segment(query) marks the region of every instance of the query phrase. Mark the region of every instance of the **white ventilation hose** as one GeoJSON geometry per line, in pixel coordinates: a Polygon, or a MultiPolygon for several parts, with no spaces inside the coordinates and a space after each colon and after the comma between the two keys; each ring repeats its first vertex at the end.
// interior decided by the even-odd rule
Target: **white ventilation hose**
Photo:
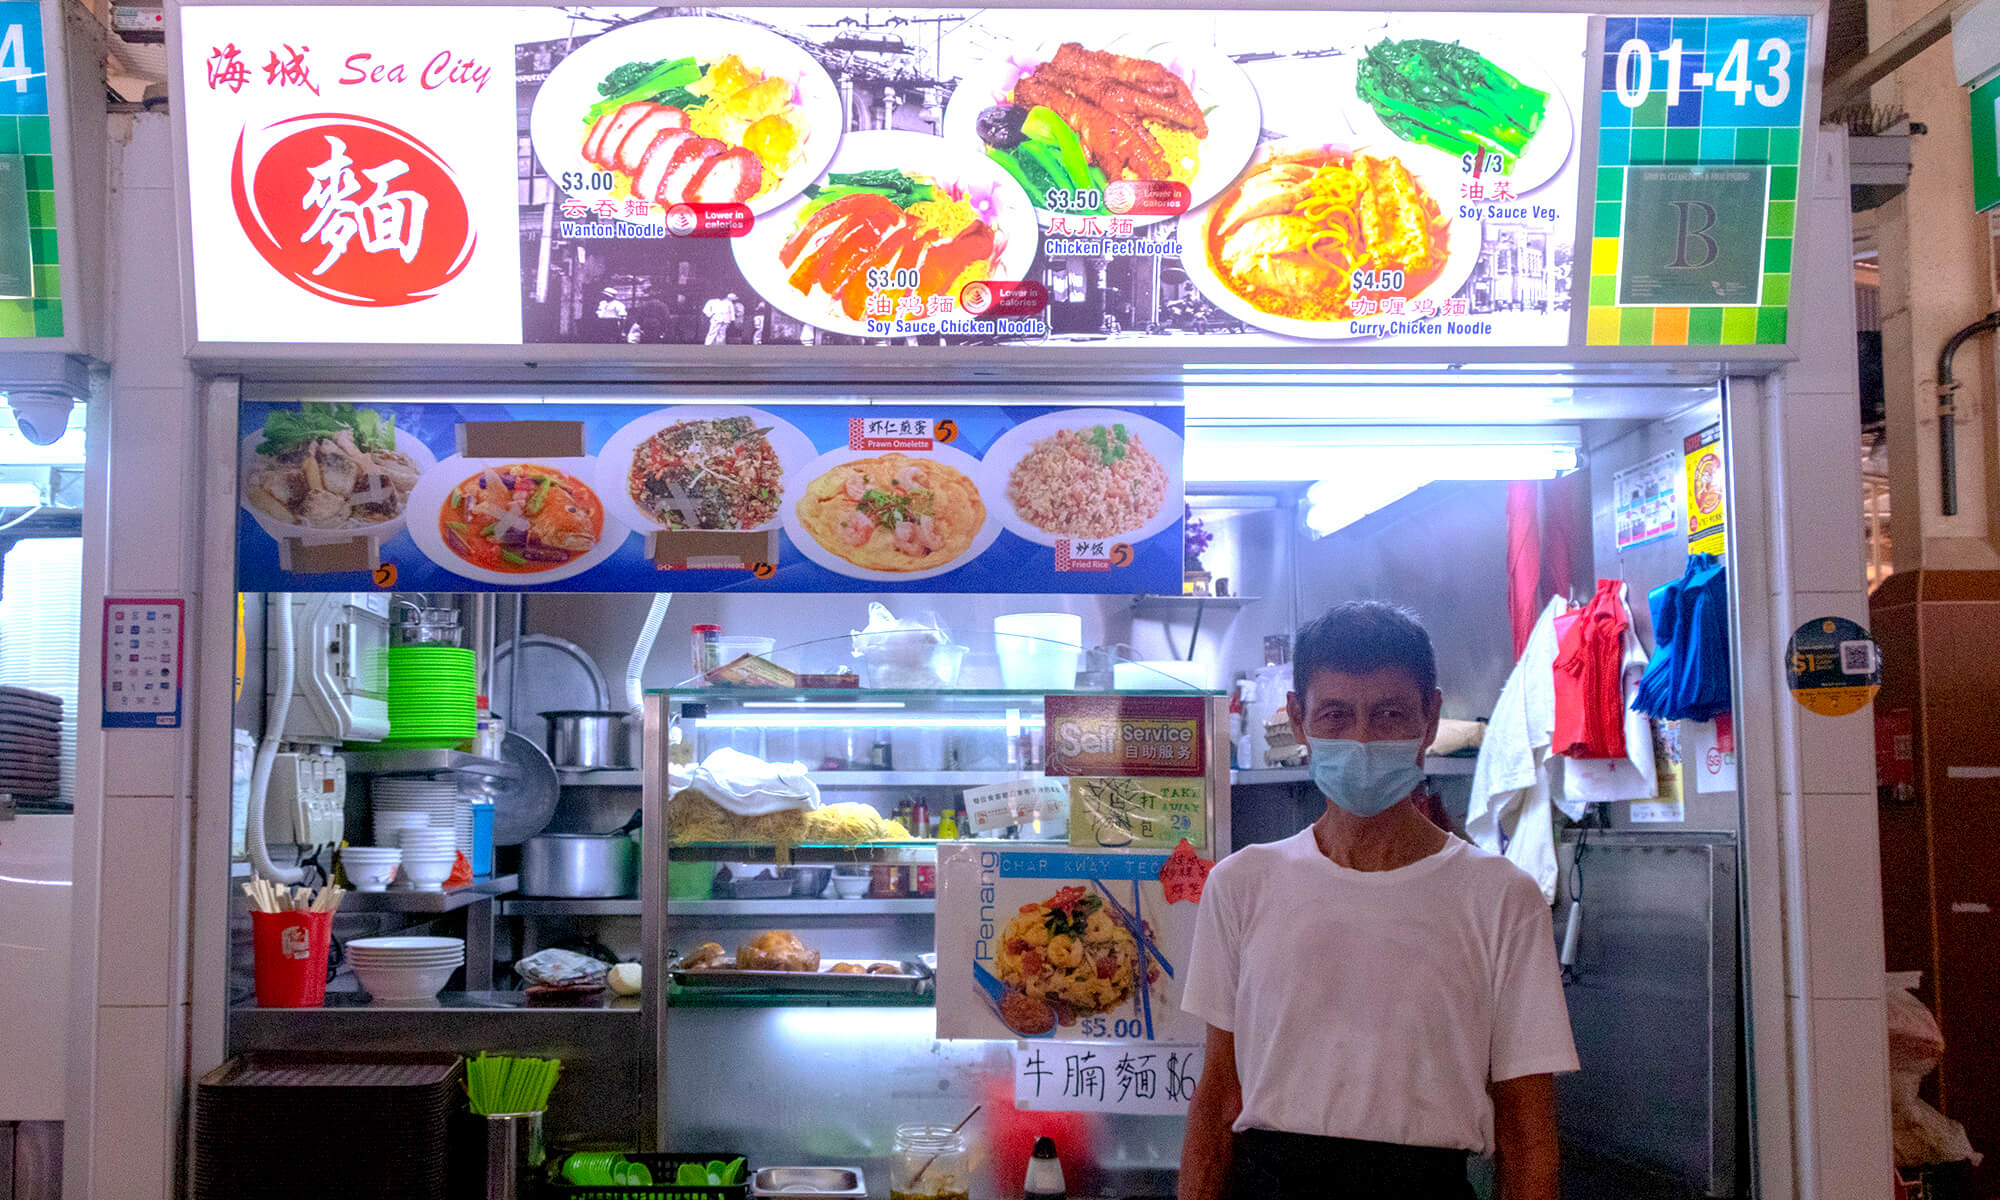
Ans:
{"type": "Polygon", "coordinates": [[[652,652],[674,593],[661,593],[655,595],[637,638],[627,666],[625,678],[625,695],[628,711],[635,713],[641,712],[644,704],[642,678],[643,670],[652,652]]]}
{"type": "Polygon", "coordinates": [[[282,867],[272,863],[265,835],[265,809],[269,781],[289,711],[295,679],[295,657],[292,594],[282,592],[266,598],[266,644],[276,648],[275,657],[267,653],[267,667],[272,673],[267,688],[267,716],[264,736],[253,763],[246,826],[246,847],[255,873],[274,882],[290,884],[302,882],[306,873],[299,866],[282,867]],[[276,659],[275,666],[269,666],[272,657],[276,659]]]}

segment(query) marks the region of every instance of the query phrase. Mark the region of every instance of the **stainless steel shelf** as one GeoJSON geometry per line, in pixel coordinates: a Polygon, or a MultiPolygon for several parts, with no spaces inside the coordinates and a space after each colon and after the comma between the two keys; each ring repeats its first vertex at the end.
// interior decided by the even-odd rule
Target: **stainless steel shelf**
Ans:
{"type": "Polygon", "coordinates": [[[500,915],[509,917],[520,916],[641,916],[644,902],[636,898],[567,899],[557,898],[517,897],[502,901],[500,905],[500,915]]]}
{"type": "Polygon", "coordinates": [[[535,1020],[559,1020],[564,1017],[595,1017],[610,1014],[638,1014],[642,1007],[637,997],[619,997],[606,990],[599,998],[579,1005],[535,1004],[524,991],[449,991],[440,993],[434,1002],[418,1003],[381,1002],[355,991],[328,991],[322,1008],[261,1008],[249,1001],[232,1006],[231,1023],[253,1021],[266,1030],[315,1025],[372,1013],[479,1014],[487,1016],[518,1013],[535,1020]]]}
{"type": "MultiPolygon", "coordinates": [[[[1232,786],[1284,785],[1310,782],[1310,772],[1305,768],[1235,770],[1230,773],[1232,786]]],[[[1477,759],[1471,758],[1431,756],[1425,759],[1426,773],[1436,776],[1471,776],[1477,759]]]]}
{"type": "Polygon", "coordinates": [[[970,787],[1013,782],[1017,780],[1040,776],[1040,771],[1004,770],[909,771],[833,771],[810,771],[811,780],[823,790],[842,789],[917,787],[970,787]]]}
{"type": "Polygon", "coordinates": [[[601,769],[597,768],[560,768],[556,770],[562,786],[576,786],[638,788],[643,785],[643,772],[636,768],[601,769]]]}
{"type": "Polygon", "coordinates": [[[791,899],[754,900],[715,899],[703,900],[668,900],[669,911],[676,916],[747,917],[796,916],[800,917],[929,916],[936,912],[936,900],[927,898],[883,899],[791,899]]]}
{"type": "Polygon", "coordinates": [[[1131,606],[1135,612],[1146,610],[1163,611],[1167,610],[1184,611],[1201,607],[1223,610],[1237,610],[1258,602],[1262,597],[1250,596],[1140,595],[1132,598],[1131,606]]]}
{"type": "Polygon", "coordinates": [[[489,778],[511,780],[519,778],[519,769],[511,764],[449,749],[382,749],[361,751],[342,751],[350,775],[432,775],[453,773],[478,775],[489,778]]]}
{"type": "Polygon", "coordinates": [[[467,887],[440,892],[390,891],[375,893],[350,892],[343,900],[340,911],[344,913],[374,913],[381,912],[435,914],[451,912],[513,892],[518,887],[518,875],[509,874],[475,882],[467,887]]]}
{"type": "MultiPolygon", "coordinates": [[[[912,841],[904,843],[876,843],[856,846],[836,845],[801,845],[792,847],[791,862],[798,865],[880,864],[887,865],[927,865],[935,862],[936,843],[932,841],[912,841]]],[[[764,863],[777,861],[775,846],[740,843],[696,843],[671,846],[668,857],[682,861],[707,861],[764,863]]],[[[1010,849],[1024,843],[1008,842],[1010,849]]]]}

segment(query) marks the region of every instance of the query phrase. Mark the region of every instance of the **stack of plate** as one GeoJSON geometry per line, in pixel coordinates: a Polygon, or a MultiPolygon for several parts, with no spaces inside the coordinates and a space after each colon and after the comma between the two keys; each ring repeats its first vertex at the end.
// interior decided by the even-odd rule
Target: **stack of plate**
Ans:
{"type": "Polygon", "coordinates": [[[318,1057],[256,1054],[231,1060],[202,1078],[195,1094],[194,1200],[234,1200],[277,1193],[291,1200],[439,1200],[445,1197],[451,1113],[463,1107],[460,1060],[455,1056],[426,1055],[318,1057]]]}
{"type": "Polygon", "coordinates": [[[399,1003],[432,1001],[465,961],[465,945],[462,939],[433,937],[397,936],[358,939],[345,942],[344,955],[362,986],[376,1001],[399,1003]]]}
{"type": "Polygon", "coordinates": [[[55,797],[60,793],[63,701],[57,696],[17,687],[0,687],[0,790],[18,797],[40,799],[55,797]]]}
{"type": "Polygon", "coordinates": [[[428,748],[449,748],[475,737],[477,688],[473,651],[463,648],[437,645],[395,646],[387,649],[389,692],[387,704],[391,729],[385,745],[428,748]]]}
{"type": "Polygon", "coordinates": [[[375,843],[385,847],[400,846],[396,831],[414,823],[402,814],[421,814],[430,828],[454,830],[455,848],[470,860],[473,854],[473,818],[470,802],[460,798],[457,784],[453,781],[395,777],[377,777],[370,783],[375,843]]]}
{"type": "Polygon", "coordinates": [[[61,699],[59,767],[59,796],[72,799],[76,793],[74,772],[78,702],[78,659],[81,607],[77,602],[81,576],[81,538],[28,538],[15,543],[6,551],[4,587],[0,587],[0,682],[61,699]]]}

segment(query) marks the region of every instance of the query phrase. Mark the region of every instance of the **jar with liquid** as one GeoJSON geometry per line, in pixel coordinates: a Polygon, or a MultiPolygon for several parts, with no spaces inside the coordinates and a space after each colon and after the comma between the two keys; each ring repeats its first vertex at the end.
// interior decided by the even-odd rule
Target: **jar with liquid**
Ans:
{"type": "Polygon", "coordinates": [[[891,1200],[969,1200],[970,1170],[967,1139],[963,1132],[955,1132],[948,1126],[909,1124],[898,1126],[894,1139],[890,1190],[891,1200]]]}

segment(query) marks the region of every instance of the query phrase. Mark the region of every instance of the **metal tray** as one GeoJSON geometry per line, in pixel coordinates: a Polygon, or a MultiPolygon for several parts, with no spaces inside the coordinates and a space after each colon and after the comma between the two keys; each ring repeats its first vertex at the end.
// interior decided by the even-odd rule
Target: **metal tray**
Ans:
{"type": "Polygon", "coordinates": [[[750,1181],[752,1198],[775,1197],[796,1197],[802,1200],[865,1200],[867,1189],[860,1169],[844,1167],[775,1167],[757,1170],[750,1181]]]}
{"type": "Polygon", "coordinates": [[[929,990],[933,977],[920,965],[893,960],[824,957],[820,972],[751,971],[732,968],[689,970],[670,968],[671,981],[684,987],[752,992],[774,992],[840,994],[868,993],[879,994],[920,994],[929,990]],[[864,966],[887,964],[899,968],[899,974],[832,974],[829,967],[844,962],[864,966]]]}

